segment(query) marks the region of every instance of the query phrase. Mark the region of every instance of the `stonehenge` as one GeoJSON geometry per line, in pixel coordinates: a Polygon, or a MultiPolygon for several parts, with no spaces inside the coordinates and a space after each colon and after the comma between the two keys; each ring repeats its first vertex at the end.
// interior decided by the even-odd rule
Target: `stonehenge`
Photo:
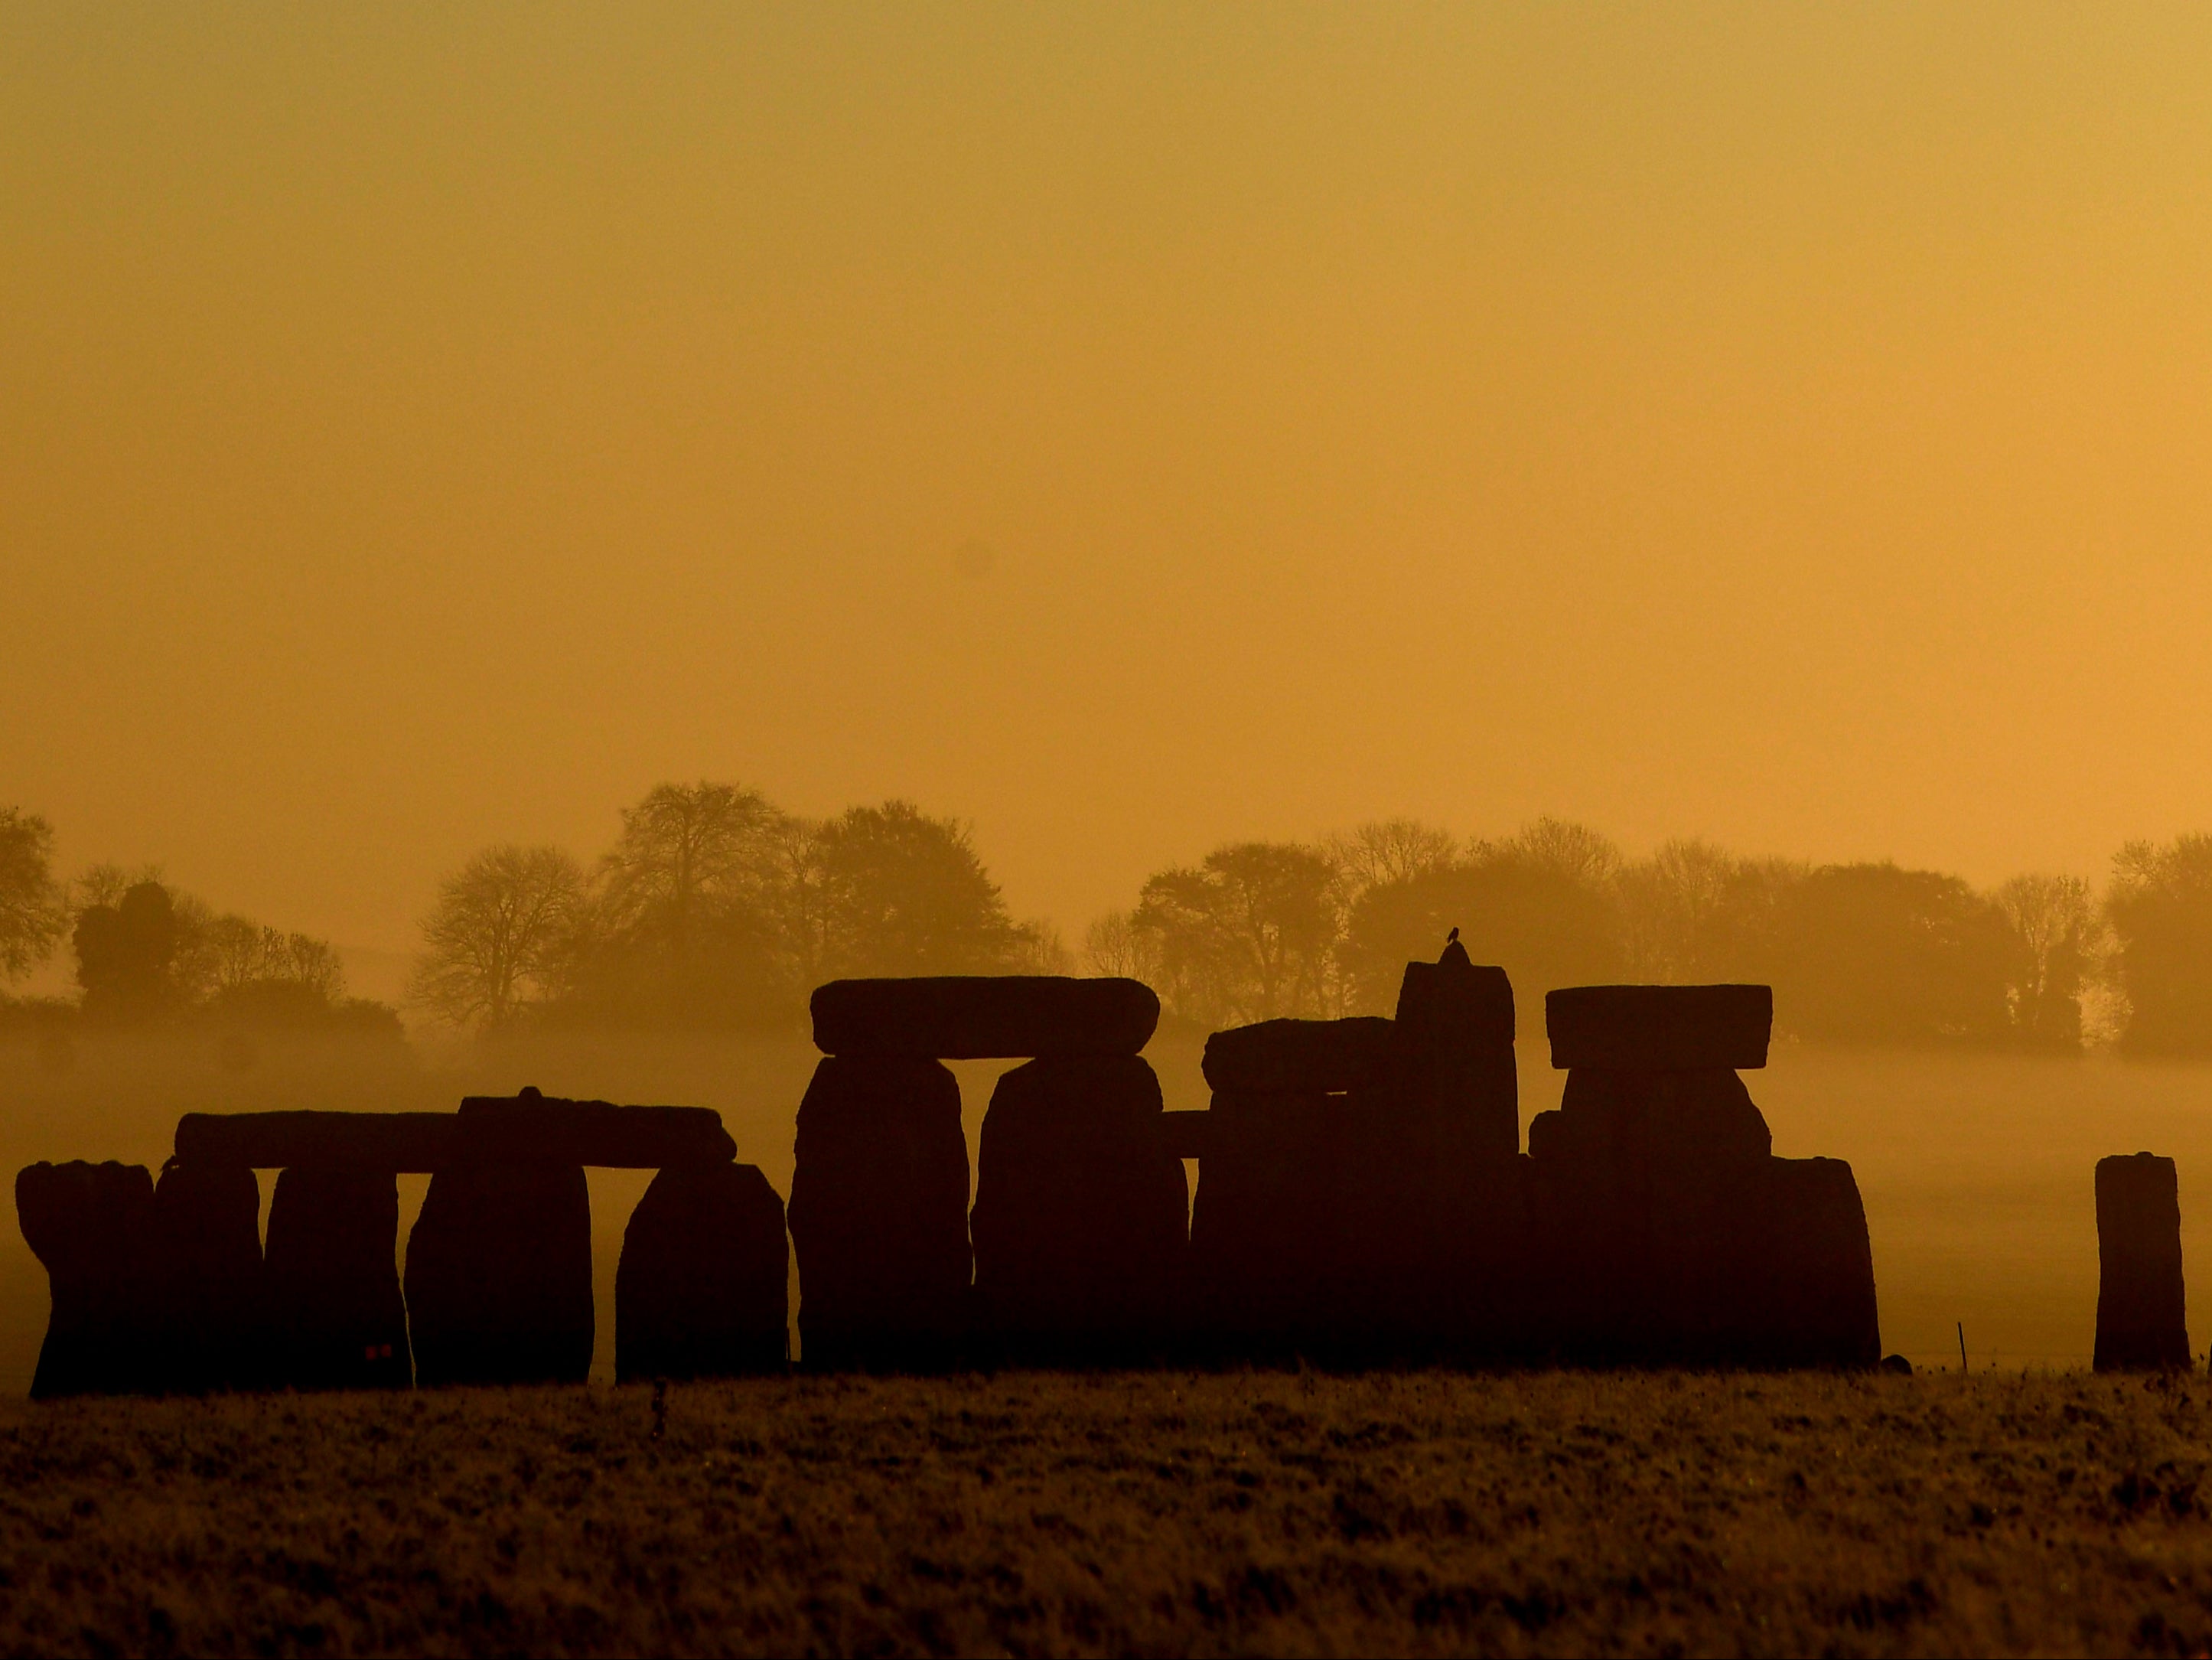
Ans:
{"type": "Polygon", "coordinates": [[[2187,1369],[2191,1365],[2180,1243],[2178,1179],[2175,1161],[2146,1152],[2101,1158],[2094,1169],[2094,1200],[2100,1248],[2100,1279],[2093,1365],[2096,1371],[2187,1369]]]}
{"type": "MultiPolygon", "coordinates": [[[[185,1114],[157,1183],[143,1165],[33,1164],[16,1181],[21,1229],[51,1278],[53,1314],[32,1390],[39,1399],[86,1393],[579,1383],[589,1374],[596,1333],[587,1166],[653,1171],[623,1237],[611,1318],[618,1380],[687,1379],[814,1370],[1273,1362],[1872,1367],[1880,1362],[1878,1310],[1865,1212],[1850,1166],[1832,1158],[1782,1158],[1742,1074],[1765,1064],[1773,1002],[1765,986],[1601,986],[1550,992],[1544,1031],[1565,1088],[1521,1140],[1512,987],[1452,941],[1436,961],[1407,964],[1391,1017],[1267,1020],[1212,1033],[1204,1051],[1208,1109],[1169,1112],[1145,1049],[1159,1017],[1157,998],[1137,982],[1021,976],[832,982],[814,998],[817,1062],[797,1111],[788,1207],[711,1110],[518,1095],[466,1098],[453,1113],[185,1114]],[[956,1060],[1009,1060],[981,1114],[972,1178],[956,1060]],[[399,1268],[399,1176],[430,1177],[399,1268]],[[259,1171],[276,1171],[262,1243],[259,1171]]],[[[2188,1364],[2174,1165],[2143,1153],[2098,1164],[2100,1370],[2188,1364]]]]}

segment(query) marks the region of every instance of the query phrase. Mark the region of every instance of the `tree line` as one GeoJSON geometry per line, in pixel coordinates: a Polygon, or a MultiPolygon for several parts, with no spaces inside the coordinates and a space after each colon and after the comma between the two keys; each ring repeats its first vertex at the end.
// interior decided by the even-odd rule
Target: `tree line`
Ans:
{"type": "MultiPolygon", "coordinates": [[[[1676,839],[1638,859],[1590,827],[1542,818],[1509,837],[1469,839],[1409,818],[1382,820],[1312,841],[1237,842],[1148,878],[1129,908],[1095,919],[1073,953],[1049,924],[1012,916],[964,824],[897,800],[809,819],[738,783],[661,784],[622,812],[613,844],[587,860],[551,846],[487,847],[447,876],[424,921],[409,1000],[422,1016],[483,1034],[534,1025],[706,1030],[796,1025],[812,986],[839,976],[1075,971],[1133,975],[1157,988],[1170,1018],[1204,1029],[1275,1017],[1389,1012],[1404,961],[1434,955],[1454,927],[1475,958],[1508,969],[1530,1023],[1547,988],[1614,981],[1759,981],[1776,986],[1778,1031],[1805,1041],[1965,1043],[2059,1051],[2108,1044],[2145,1055],[2212,1054],[2212,834],[2123,847],[2101,891],[2075,874],[2025,874],[1984,891],[1954,875],[1879,862],[1832,864],[1741,855],[1699,839],[1676,839]]],[[[86,1018],[127,1021],[197,1013],[281,1022],[365,1017],[327,943],[217,913],[148,873],[99,866],[64,885],[52,876],[52,829],[21,809],[0,809],[0,980],[15,981],[69,941],[86,1018]]]]}
{"type": "Polygon", "coordinates": [[[33,1015],[73,1014],[89,1025],[124,1027],[207,1021],[224,1025],[343,1031],[394,1038],[401,1034],[396,1010],[348,994],[339,954],[328,940],[263,925],[235,913],[219,913],[199,898],[165,883],[158,866],[132,871],[113,863],[95,864],[65,883],[52,874],[52,827],[38,814],[0,807],[0,982],[12,983],[40,967],[66,939],[73,955],[79,995],[74,1006],[32,1006],[33,1015]]]}

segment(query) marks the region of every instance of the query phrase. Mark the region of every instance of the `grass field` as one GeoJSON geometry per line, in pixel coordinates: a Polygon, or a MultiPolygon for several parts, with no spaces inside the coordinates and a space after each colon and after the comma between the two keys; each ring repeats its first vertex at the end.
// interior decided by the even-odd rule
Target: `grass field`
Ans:
{"type": "Polygon", "coordinates": [[[2204,1653],[2212,1639],[2212,1403],[2204,1381],[1955,1372],[1906,1377],[1217,1374],[775,1382],[673,1389],[661,1438],[643,1387],[0,1407],[0,1651],[161,1653],[1270,1652],[2204,1653]]]}

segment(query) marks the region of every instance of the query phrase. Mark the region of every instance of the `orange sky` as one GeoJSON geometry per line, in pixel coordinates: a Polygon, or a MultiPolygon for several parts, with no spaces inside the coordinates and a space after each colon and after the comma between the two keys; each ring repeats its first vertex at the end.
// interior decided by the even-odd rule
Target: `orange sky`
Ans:
{"type": "Polygon", "coordinates": [[[603,847],[618,807],[662,778],[741,778],[804,812],[896,794],[969,818],[1016,909],[1079,928],[1155,868],[1234,836],[1300,835],[1401,811],[1496,834],[1544,811],[1588,819],[1638,848],[1673,832],[1818,858],[1894,855],[1992,881],[2024,866],[2100,872],[2118,841],[2212,822],[2212,9],[1970,8],[199,8],[0,9],[0,794],[54,820],[66,862],[155,860],[216,903],[363,946],[404,948],[441,871],[500,838],[603,847]]]}

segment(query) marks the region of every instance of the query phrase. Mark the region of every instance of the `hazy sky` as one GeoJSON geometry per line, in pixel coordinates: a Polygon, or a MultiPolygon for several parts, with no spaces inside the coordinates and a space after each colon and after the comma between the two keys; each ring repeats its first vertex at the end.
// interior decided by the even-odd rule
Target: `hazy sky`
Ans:
{"type": "Polygon", "coordinates": [[[495,839],[604,847],[619,807],[661,779],[743,779],[809,812],[897,794],[969,818],[1015,909],[1079,928],[1154,869],[1233,837],[1297,836],[1396,812],[1498,834],[1541,812],[1587,818],[1637,849],[1674,832],[1820,859],[1893,855],[1993,881],[2024,866],[2101,871],[2118,842],[2212,822],[2212,9],[1865,7],[517,8],[62,6],[0,3],[0,794],[54,820],[66,862],[155,860],[214,903],[363,946],[404,946],[441,873],[495,839]]]}

